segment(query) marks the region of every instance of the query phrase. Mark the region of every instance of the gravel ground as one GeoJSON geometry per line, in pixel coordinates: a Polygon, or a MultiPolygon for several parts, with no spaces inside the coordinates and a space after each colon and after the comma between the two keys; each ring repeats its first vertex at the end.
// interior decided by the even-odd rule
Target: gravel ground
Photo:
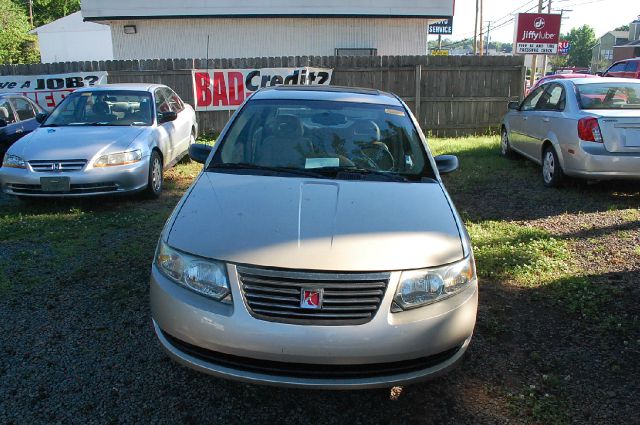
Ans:
{"type": "Polygon", "coordinates": [[[339,392],[292,390],[242,384],[201,375],[172,362],[163,354],[151,328],[148,301],[149,265],[162,224],[198,169],[185,164],[168,173],[168,190],[161,200],[109,199],[96,202],[64,201],[52,203],[25,204],[0,194],[0,320],[0,424],[108,423],[325,424],[543,424],[566,423],[623,424],[640,423],[640,320],[640,210],[640,194],[636,183],[575,184],[560,190],[543,190],[537,168],[523,161],[492,160],[483,164],[481,157],[497,154],[497,141],[490,140],[490,153],[480,149],[460,154],[463,165],[460,176],[473,175],[472,160],[493,176],[467,180],[454,174],[446,180],[455,202],[468,222],[495,220],[544,230],[567,243],[572,261],[585,279],[585,302],[574,308],[557,294],[566,294],[562,279],[545,286],[522,286],[506,280],[483,279],[476,335],[461,366],[441,379],[400,389],[339,392]]]}

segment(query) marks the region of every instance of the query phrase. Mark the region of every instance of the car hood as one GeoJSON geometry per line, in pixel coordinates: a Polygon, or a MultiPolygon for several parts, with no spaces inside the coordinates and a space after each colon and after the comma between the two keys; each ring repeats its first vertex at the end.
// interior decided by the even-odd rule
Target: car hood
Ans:
{"type": "Polygon", "coordinates": [[[85,159],[89,160],[98,154],[119,152],[126,149],[144,129],[140,127],[74,127],[38,128],[30,134],[21,139],[12,146],[11,153],[19,156],[28,161],[33,160],[85,159]]]}
{"type": "Polygon", "coordinates": [[[453,211],[439,183],[412,183],[328,180],[230,174],[205,172],[200,176],[168,229],[167,243],[172,247],[193,254],[234,263],[291,269],[345,271],[387,271],[431,267],[453,262],[463,257],[461,237],[453,211]]]}

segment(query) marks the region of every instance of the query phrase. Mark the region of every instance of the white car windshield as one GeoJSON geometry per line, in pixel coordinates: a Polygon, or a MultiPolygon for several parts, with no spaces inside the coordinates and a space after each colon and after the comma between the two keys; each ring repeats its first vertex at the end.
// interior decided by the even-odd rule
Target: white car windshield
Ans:
{"type": "Polygon", "coordinates": [[[581,109],[640,109],[640,83],[631,82],[627,83],[607,83],[587,84],[577,85],[577,93],[581,109]]]}
{"type": "Polygon", "coordinates": [[[210,165],[210,169],[238,167],[248,169],[275,169],[318,173],[348,171],[408,178],[433,177],[433,172],[424,147],[412,121],[402,107],[385,105],[331,101],[269,100],[255,100],[248,103],[238,115],[210,165]]]}
{"type": "Polygon", "coordinates": [[[102,91],[72,93],[57,107],[43,125],[45,127],[98,125],[109,126],[148,126],[152,124],[152,111],[153,107],[151,94],[147,92],[125,91],[102,91]]]}

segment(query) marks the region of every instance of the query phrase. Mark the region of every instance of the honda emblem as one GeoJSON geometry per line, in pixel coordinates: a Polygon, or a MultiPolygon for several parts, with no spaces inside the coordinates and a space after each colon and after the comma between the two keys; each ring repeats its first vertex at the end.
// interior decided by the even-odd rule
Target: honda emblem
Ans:
{"type": "Polygon", "coordinates": [[[300,307],[304,309],[321,309],[322,305],[323,297],[323,289],[307,289],[303,288],[301,292],[301,296],[300,307]]]}

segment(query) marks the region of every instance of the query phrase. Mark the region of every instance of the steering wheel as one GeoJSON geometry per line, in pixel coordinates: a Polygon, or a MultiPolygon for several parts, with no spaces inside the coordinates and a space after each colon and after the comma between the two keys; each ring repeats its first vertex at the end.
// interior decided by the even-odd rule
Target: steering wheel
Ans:
{"type": "Polygon", "coordinates": [[[395,159],[385,144],[381,142],[374,142],[361,149],[364,156],[372,168],[384,171],[391,171],[395,166],[395,159]]]}

